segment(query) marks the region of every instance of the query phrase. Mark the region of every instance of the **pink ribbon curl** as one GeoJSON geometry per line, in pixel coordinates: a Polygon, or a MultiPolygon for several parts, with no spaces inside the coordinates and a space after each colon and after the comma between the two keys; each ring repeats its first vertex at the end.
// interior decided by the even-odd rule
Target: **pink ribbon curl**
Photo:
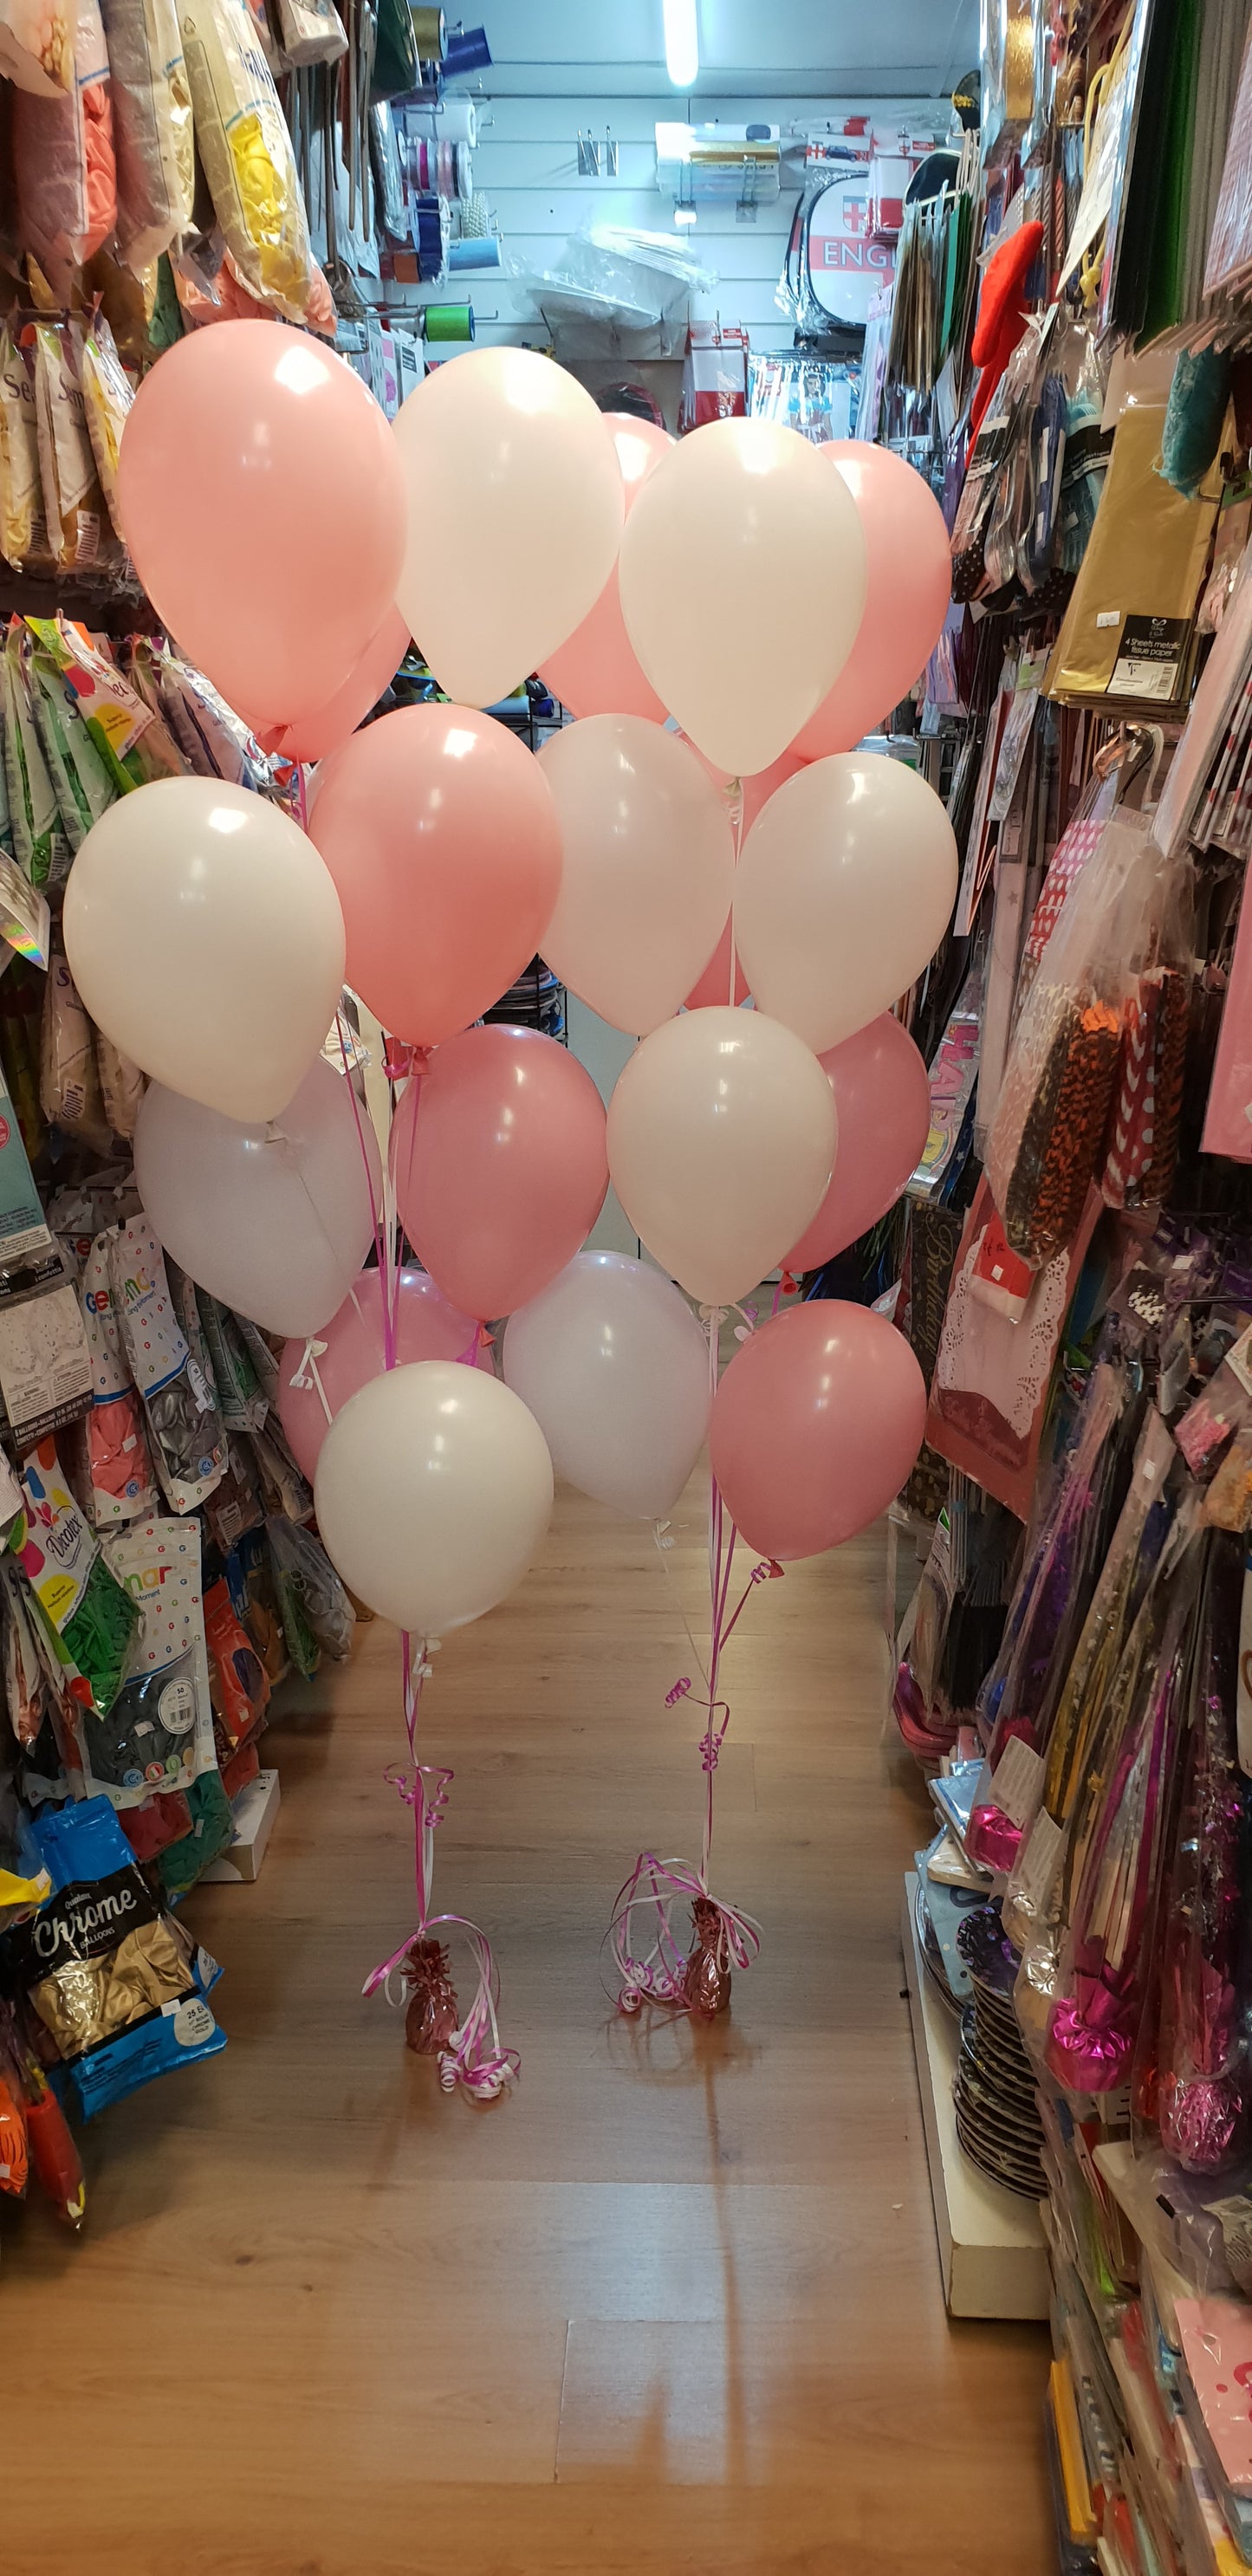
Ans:
{"type": "Polygon", "coordinates": [[[616,1899],[607,1938],[619,1979],[618,2009],[634,2015],[646,2000],[679,2012],[691,2010],[687,1986],[688,1958],[672,1927],[673,1906],[702,1900],[717,1917],[716,1945],[719,1968],[728,1974],[733,1967],[746,1972],[760,1952],[761,1928],[746,1912],[711,1895],[704,1871],[679,1858],[664,1860],[647,1851],[640,1855],[616,1899]],[[636,1946],[635,1919],[642,1912],[655,1920],[654,1939],[646,1950],[636,1946]]]}
{"type": "Polygon", "coordinates": [[[416,1759],[417,1707],[430,1664],[424,1651],[414,1672],[411,1637],[403,1635],[404,1702],[412,1768],[390,1765],[382,1776],[414,1814],[417,1915],[416,1929],[367,1977],[362,1992],[368,1997],[382,1988],[393,2006],[399,1999],[391,1990],[391,1979],[402,1970],[414,1944],[441,1930],[460,1933],[464,1938],[476,1973],[473,2000],[438,2058],[441,2087],[450,2093],[459,2082],[476,2100],[495,2100],[520,2074],[520,2054],[501,2045],[498,2023],[499,1985],[490,1943],[480,1927],[455,1913],[432,1914],[434,1835],[443,1819],[454,1775],[451,1769],[423,1764],[416,1759]]]}

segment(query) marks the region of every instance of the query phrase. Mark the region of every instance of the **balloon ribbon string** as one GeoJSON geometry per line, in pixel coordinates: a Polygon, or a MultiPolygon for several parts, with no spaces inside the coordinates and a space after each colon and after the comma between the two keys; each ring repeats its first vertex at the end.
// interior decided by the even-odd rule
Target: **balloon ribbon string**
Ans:
{"type": "Polygon", "coordinates": [[[498,2023],[498,1978],[489,1940],[477,1925],[455,1913],[432,1913],[434,1881],[434,1836],[445,1813],[454,1774],[451,1769],[420,1763],[417,1753],[418,1708],[436,1641],[419,1641],[415,1668],[411,1634],[402,1632],[405,1721],[411,1768],[391,1765],[383,1776],[413,1812],[417,1924],[414,1931],[368,1975],[362,1992],[369,1996],[383,1988],[390,2003],[397,2001],[390,1981],[403,1969],[415,1945],[444,1930],[463,1935],[476,1972],[472,2002],[440,2053],[440,2082],[450,2092],[458,2082],[478,2100],[495,2099],[521,2072],[518,2052],[502,2047],[498,2023]]]}
{"type": "MultiPolygon", "coordinates": [[[[706,1785],[701,1865],[644,1851],[619,1891],[606,1938],[617,1970],[619,2007],[635,2013],[645,2000],[680,2011],[692,2010],[699,1987],[693,1973],[697,1953],[687,1955],[673,1925],[674,1907],[684,1904],[709,1910],[699,1917],[698,1941],[712,1946],[719,1977],[748,1969],[760,1951],[761,1927],[741,1909],[711,1895],[709,1880],[714,1821],[715,1774],[730,1721],[730,1704],[717,1696],[722,1655],[756,1585],[783,1572],[773,1560],[763,1559],[754,1566],[732,1610],[730,1604],[737,1531],[728,1514],[715,1476],[710,1472],[708,1545],[711,1617],[709,1662],[706,1670],[683,1610],[683,1620],[704,1685],[708,1718],[700,1749],[706,1785]]],[[[709,1342],[710,1388],[716,1393],[722,1309],[712,1308],[705,1313],[709,1342]]],[[[691,1677],[683,1676],[665,1696],[670,1709],[693,1693],[691,1677]]],[[[664,1525],[657,1524],[656,1542],[671,1583],[664,1525]]]]}
{"type": "MultiPolygon", "coordinates": [[[[440,2054],[440,2082],[450,2092],[458,2082],[478,2100],[495,2099],[521,2071],[518,2052],[502,2047],[498,2025],[498,1977],[489,1940],[477,1925],[453,1913],[432,1914],[435,1832],[444,1815],[454,1772],[419,1762],[417,1749],[419,1704],[438,1640],[420,1640],[415,1664],[413,1636],[402,1631],[403,1704],[410,1768],[389,1765],[383,1777],[413,1811],[417,1928],[367,1978],[362,1992],[370,1996],[381,1987],[393,2003],[392,1978],[402,1970],[415,1945],[441,1930],[462,1934],[475,1969],[474,1998],[440,2054]]],[[[400,1236],[390,1152],[384,1173],[382,1208],[378,1206],[359,1104],[351,1080],[346,1034],[340,1012],[337,1027],[369,1191],[379,1269],[385,1370],[398,1366],[400,1236]]],[[[410,1151],[427,1059],[423,1050],[413,1050],[406,1066],[415,1089],[410,1151]]],[[[306,1352],[306,1362],[326,1408],[313,1354],[306,1352]]],[[[387,1062],[394,1118],[395,1065],[389,1048],[387,1062]]],[[[476,1328],[472,1357],[477,1355],[480,1328],[476,1328]]]]}

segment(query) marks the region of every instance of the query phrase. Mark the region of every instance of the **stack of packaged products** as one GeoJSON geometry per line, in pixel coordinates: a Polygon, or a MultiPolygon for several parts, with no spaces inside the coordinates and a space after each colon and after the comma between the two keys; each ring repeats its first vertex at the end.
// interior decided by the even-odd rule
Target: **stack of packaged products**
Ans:
{"type": "Polygon", "coordinates": [[[144,1080],[90,1022],[69,976],[57,928],[65,884],[85,832],[111,802],[149,778],[196,771],[279,796],[283,776],[201,675],[150,636],[117,647],[62,616],[12,620],[2,655],[0,802],[0,1792],[0,2198],[20,2197],[32,2172],[68,2221],[82,2218],[83,2182],[70,2119],[90,2116],[167,2068],[192,2063],[225,2043],[207,1999],[219,1970],[180,1923],[180,1901],[231,1846],[238,1803],[258,1775],[267,1708],[277,1683],[349,1652],[354,1611],[311,1526],[313,1498],[277,1420],[277,1351],[253,1323],[202,1291],[164,1255],[137,1195],[128,1152],[144,1080]]]}

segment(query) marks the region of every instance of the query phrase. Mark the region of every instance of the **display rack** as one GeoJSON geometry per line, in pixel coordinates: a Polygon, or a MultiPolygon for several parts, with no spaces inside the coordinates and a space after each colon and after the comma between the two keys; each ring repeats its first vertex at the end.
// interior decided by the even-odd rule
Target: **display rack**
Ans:
{"type": "Polygon", "coordinates": [[[980,2175],[958,2144],[952,2092],[957,2056],[957,2027],[928,1987],[916,1929],[917,1876],[912,1871],[904,1876],[902,1946],[945,2302],[953,2317],[1038,2321],[1049,2313],[1048,2269],[1042,2225],[1034,2206],[980,2175]]]}

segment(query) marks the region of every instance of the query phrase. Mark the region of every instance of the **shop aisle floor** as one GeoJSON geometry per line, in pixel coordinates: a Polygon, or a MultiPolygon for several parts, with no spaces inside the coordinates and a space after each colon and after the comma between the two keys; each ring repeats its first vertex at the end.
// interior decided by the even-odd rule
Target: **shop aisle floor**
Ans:
{"type": "Polygon", "coordinates": [[[640,1847],[698,1857],[701,1783],[695,1698],[666,1710],[666,1691],[694,1666],[680,1616],[707,1613],[702,1486],[696,1478],[676,1516],[667,1575],[650,1533],[561,1489],[544,1558],[517,1596],[446,1642],[422,1711],[424,1755],[457,1773],[437,1848],[437,1901],[487,1929],[502,1973],[504,2036],[523,2056],[515,2094],[489,2109],[440,2095],[433,2066],[405,2053],[402,2017],[359,1989],[413,1920],[410,1819],[381,1775],[403,1750],[395,1632],[362,1627],[352,1662],[288,1693],[266,1749],[282,1771],[282,1805],[259,1881],[198,1891],[187,1917],[226,1967],[215,2001],[231,2041],[224,2054],[110,2112],[87,2137],[91,2209],[84,2243],[65,2243],[37,2208],[3,2231],[0,2313],[12,2455],[3,2468],[8,2527],[43,2576],[713,2576],[1040,2576],[1056,2564],[1040,2458],[1047,2338],[1039,2328],[947,2323],[942,2304],[899,1948],[900,1875],[927,1824],[921,1784],[883,1729],[882,1530],[757,1589],[727,1657],[734,1718],[719,1776],[714,1885],[762,1920],[762,1957],[715,2026],[613,2013],[601,1941],[615,1891],[640,1847]]]}

